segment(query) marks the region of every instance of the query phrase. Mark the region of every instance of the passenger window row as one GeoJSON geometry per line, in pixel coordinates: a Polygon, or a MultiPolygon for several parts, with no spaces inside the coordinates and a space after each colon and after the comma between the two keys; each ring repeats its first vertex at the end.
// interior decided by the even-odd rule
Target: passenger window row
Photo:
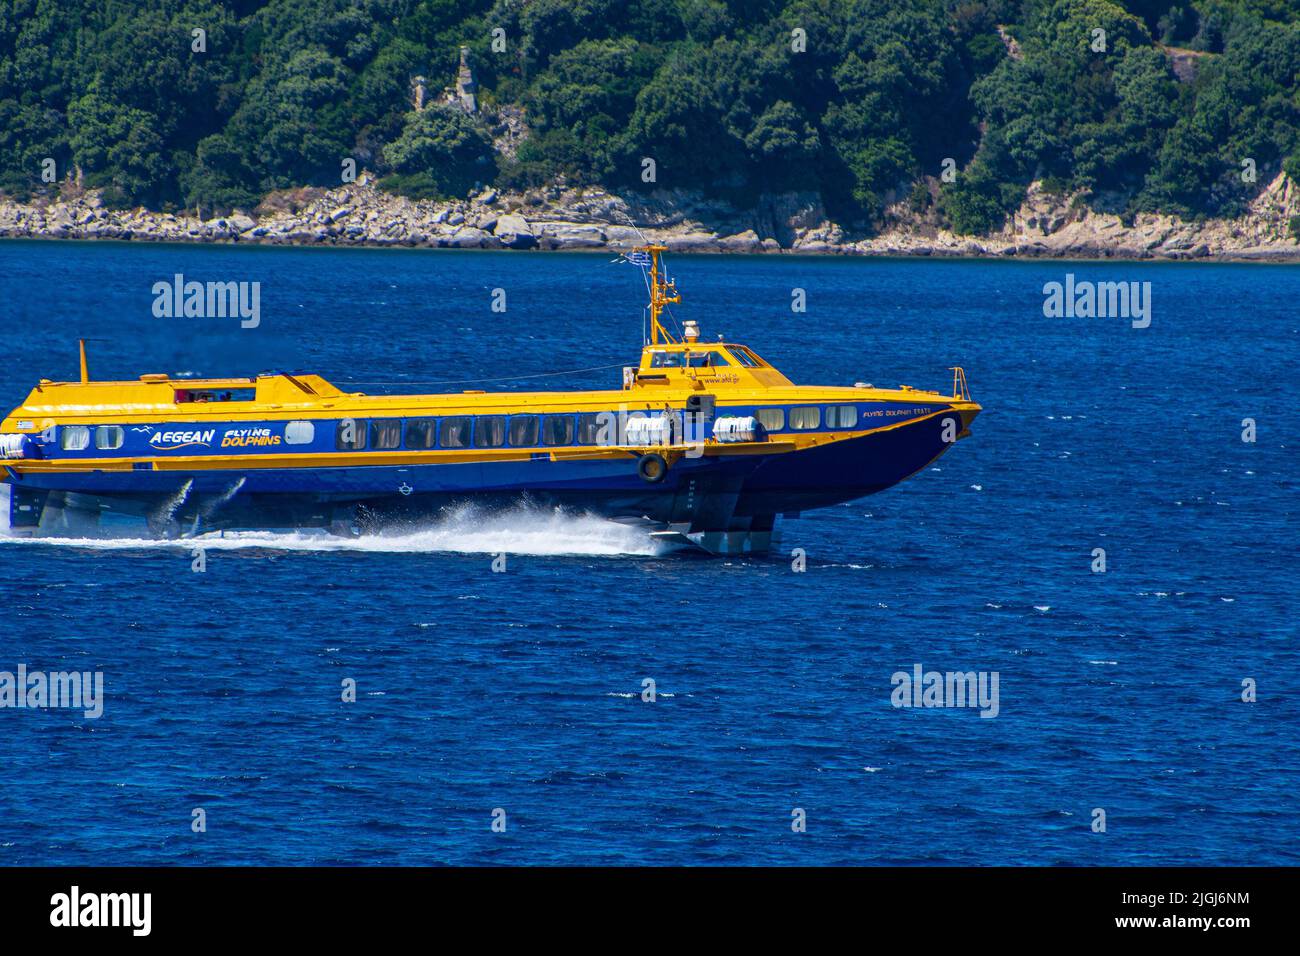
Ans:
{"type": "Polygon", "coordinates": [[[407,450],[554,446],[611,443],[616,414],[605,412],[584,414],[451,416],[436,418],[342,420],[336,426],[336,447],[340,450],[390,450],[403,448],[407,450]]]}
{"type": "MultiPolygon", "coordinates": [[[[83,425],[68,425],[60,427],[59,446],[64,451],[79,451],[89,448],[91,441],[92,427],[83,425]]],[[[95,449],[100,450],[114,450],[122,447],[125,435],[123,427],[114,425],[101,425],[93,427],[95,449]]]]}
{"type": "MultiPolygon", "coordinates": [[[[340,450],[410,450],[615,444],[618,416],[610,412],[580,414],[452,416],[421,418],[344,419],[336,424],[336,448],[340,450]]],[[[858,422],[858,408],[852,405],[822,406],[759,409],[755,416],[766,431],[813,430],[823,427],[830,429],[852,429],[858,422]]],[[[92,439],[97,450],[120,449],[124,442],[124,428],[113,425],[70,425],[60,428],[59,445],[65,451],[89,449],[92,439]]],[[[290,445],[309,444],[314,438],[314,427],[310,421],[287,422],[284,442],[290,445]]]]}
{"type": "MultiPolygon", "coordinates": [[[[409,450],[584,445],[613,443],[618,416],[609,412],[579,414],[456,416],[436,418],[345,420],[339,423],[337,446],[340,450],[390,450],[404,448],[409,450]]],[[[850,429],[858,425],[859,413],[855,405],[795,406],[788,409],[788,427],[793,430],[850,429]]],[[[755,416],[766,431],[783,431],[787,426],[787,408],[771,408],[758,410],[755,416]]]]}
{"type": "MultiPolygon", "coordinates": [[[[851,429],[857,425],[859,415],[857,407],[852,405],[817,406],[796,406],[788,408],[788,425],[791,430],[813,430],[823,427],[823,410],[824,416],[825,428],[834,430],[851,429]]],[[[787,426],[787,409],[781,408],[760,409],[756,413],[756,418],[767,432],[783,431],[787,426]]]]}
{"type": "MultiPolygon", "coordinates": [[[[59,430],[59,448],[65,451],[80,451],[90,448],[93,432],[93,443],[96,450],[117,450],[123,447],[125,440],[125,429],[120,425],[64,425],[59,430]]],[[[292,421],[285,424],[284,442],[289,445],[310,444],[314,437],[314,424],[309,421],[292,421]]],[[[183,430],[186,426],[176,426],[183,430]]]]}

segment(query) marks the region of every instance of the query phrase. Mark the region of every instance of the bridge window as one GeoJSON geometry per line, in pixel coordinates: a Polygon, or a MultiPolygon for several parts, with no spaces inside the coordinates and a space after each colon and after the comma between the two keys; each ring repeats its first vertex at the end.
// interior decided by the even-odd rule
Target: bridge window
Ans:
{"type": "Polygon", "coordinates": [[[372,449],[381,450],[395,449],[401,447],[402,427],[401,419],[377,419],[370,422],[370,430],[369,441],[372,449]]]}
{"type": "Polygon", "coordinates": [[[712,351],[705,352],[691,352],[687,357],[687,366],[694,368],[725,366],[731,364],[724,353],[712,351]]]}
{"type": "Polygon", "coordinates": [[[506,444],[507,418],[504,416],[479,416],[476,421],[474,435],[474,443],[476,447],[500,447],[506,444]]]}
{"type": "Polygon", "coordinates": [[[111,450],[121,448],[124,442],[124,431],[122,427],[110,425],[100,425],[95,428],[95,448],[103,450],[111,450]]]}
{"type": "Polygon", "coordinates": [[[538,417],[533,415],[518,415],[510,417],[509,426],[509,432],[510,444],[515,447],[525,447],[538,445],[538,417]]]}
{"type": "Polygon", "coordinates": [[[851,428],[856,425],[858,418],[858,411],[855,405],[842,405],[840,406],[827,406],[826,411],[826,424],[828,428],[851,428]]]}
{"type": "Polygon", "coordinates": [[[89,446],[90,438],[89,426],[77,425],[62,426],[60,437],[60,449],[73,451],[84,450],[89,446]]]}
{"type": "Polygon", "coordinates": [[[440,438],[439,443],[442,448],[466,448],[470,446],[473,419],[469,416],[454,416],[441,419],[440,438]]]}
{"type": "Polygon", "coordinates": [[[765,430],[769,431],[779,431],[785,428],[785,413],[783,409],[779,408],[757,410],[756,417],[765,430]]]}
{"type": "Polygon", "coordinates": [[[651,360],[651,368],[674,368],[683,366],[684,354],[679,352],[667,352],[657,351],[652,353],[651,360]]]}
{"type": "Polygon", "coordinates": [[[731,346],[730,351],[736,363],[743,367],[749,368],[758,367],[760,363],[754,355],[742,347],[731,346]]]}
{"type": "Polygon", "coordinates": [[[568,445],[574,443],[575,432],[574,419],[572,415],[554,415],[546,416],[543,423],[542,436],[543,444],[550,445],[568,445]]]}
{"type": "Polygon", "coordinates": [[[790,409],[789,415],[790,427],[797,430],[807,430],[819,428],[821,421],[821,409],[817,406],[806,406],[790,409]]]}
{"type": "Polygon", "coordinates": [[[436,441],[436,420],[431,418],[418,418],[405,421],[405,444],[407,449],[429,449],[435,447],[436,441]]]}
{"type": "Polygon", "coordinates": [[[291,421],[286,424],[284,440],[287,445],[295,445],[310,444],[314,439],[314,424],[309,421],[291,421]]]}
{"type": "Polygon", "coordinates": [[[367,431],[367,420],[344,419],[339,422],[336,428],[336,448],[340,450],[361,450],[366,447],[367,431]]]}
{"type": "Polygon", "coordinates": [[[256,389],[252,388],[234,389],[194,389],[176,388],[174,394],[175,403],[194,403],[227,402],[235,401],[242,402],[254,401],[256,396],[256,389]]]}

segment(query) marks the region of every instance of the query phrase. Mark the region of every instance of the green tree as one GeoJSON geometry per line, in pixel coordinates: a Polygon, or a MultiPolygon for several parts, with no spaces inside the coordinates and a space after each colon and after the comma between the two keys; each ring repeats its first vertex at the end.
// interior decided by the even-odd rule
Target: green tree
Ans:
{"type": "Polygon", "coordinates": [[[416,198],[438,198],[464,196],[475,183],[490,180],[494,170],[491,161],[491,143],[478,124],[456,107],[435,106],[408,114],[402,133],[384,149],[384,160],[396,173],[386,181],[388,187],[416,198]]]}
{"type": "Polygon", "coordinates": [[[163,139],[156,129],[151,114],[139,109],[124,106],[106,97],[95,87],[69,106],[70,145],[73,159],[83,172],[85,184],[92,187],[104,187],[109,203],[123,205],[135,202],[156,202],[168,182],[172,167],[163,154],[163,139]]]}
{"type": "Polygon", "coordinates": [[[341,119],[343,95],[347,87],[347,74],[340,60],[319,48],[307,48],[250,82],[243,104],[229,122],[229,139],[252,145],[246,160],[261,190],[284,188],[298,184],[338,182],[339,168],[352,142],[341,119]]]}

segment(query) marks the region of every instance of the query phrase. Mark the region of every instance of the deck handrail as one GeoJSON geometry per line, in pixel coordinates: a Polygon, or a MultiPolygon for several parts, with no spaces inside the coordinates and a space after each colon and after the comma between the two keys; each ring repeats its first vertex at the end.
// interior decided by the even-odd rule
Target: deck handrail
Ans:
{"type": "Polygon", "coordinates": [[[971,397],[967,382],[965,373],[963,367],[949,367],[953,374],[953,385],[952,396],[963,401],[970,401],[971,397]]]}

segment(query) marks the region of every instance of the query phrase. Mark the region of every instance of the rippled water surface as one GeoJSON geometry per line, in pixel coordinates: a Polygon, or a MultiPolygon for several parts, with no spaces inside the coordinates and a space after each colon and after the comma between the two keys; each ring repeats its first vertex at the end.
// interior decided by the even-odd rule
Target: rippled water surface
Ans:
{"type": "MultiPolygon", "coordinates": [[[[677,257],[681,317],[750,345],[800,383],[949,386],[948,365],[963,364],[984,411],[968,441],[899,488],[783,524],[780,551],[767,558],[719,559],[662,550],[632,528],[525,506],[503,515],[462,507],[431,526],[360,541],[252,533],[209,543],[204,574],[177,543],[0,540],[0,670],[102,670],[106,700],[99,720],[64,710],[0,709],[7,780],[0,790],[0,863],[1080,864],[1297,863],[1300,677],[1296,619],[1297,443],[1289,436],[1297,377],[1300,270],[1208,264],[1095,264],[677,257]],[[1153,323],[1142,330],[1121,319],[1044,319],[1043,284],[1077,278],[1152,282],[1153,323]],[[891,707],[891,674],[924,669],[998,672],[1000,713],[891,707]],[[807,290],[807,314],[790,312],[794,288],[807,290]],[[190,831],[195,807],[207,811],[207,833],[190,831]],[[1242,442],[1242,419],[1256,419],[1258,441],[1242,442]],[[807,833],[791,832],[793,809],[806,810],[807,833]],[[491,832],[493,809],[505,809],[507,832],[491,832]],[[1090,570],[1097,547],[1107,550],[1107,573],[1090,570]],[[356,703],[339,700],[347,678],[357,681],[356,703]],[[1096,807],[1106,811],[1106,833],[1091,832],[1096,807]],[[792,571],[793,549],[807,552],[807,571],[792,571]],[[658,699],[642,701],[644,679],[654,679],[658,699]],[[1248,678],[1259,700],[1240,700],[1248,678]]],[[[639,273],[600,256],[6,242],[0,245],[0,404],[16,406],[39,377],[75,378],[77,336],[88,338],[94,376],[126,379],[148,371],[249,374],[266,369],[311,370],[351,389],[474,388],[470,382],[634,362],[641,334],[639,273]],[[260,281],[261,325],[242,331],[235,320],[153,318],[151,286],[179,272],[188,279],[260,281]],[[507,312],[491,312],[493,289],[506,290],[507,312]]],[[[490,382],[483,387],[610,387],[620,379],[614,366],[566,377],[490,382]]]]}

